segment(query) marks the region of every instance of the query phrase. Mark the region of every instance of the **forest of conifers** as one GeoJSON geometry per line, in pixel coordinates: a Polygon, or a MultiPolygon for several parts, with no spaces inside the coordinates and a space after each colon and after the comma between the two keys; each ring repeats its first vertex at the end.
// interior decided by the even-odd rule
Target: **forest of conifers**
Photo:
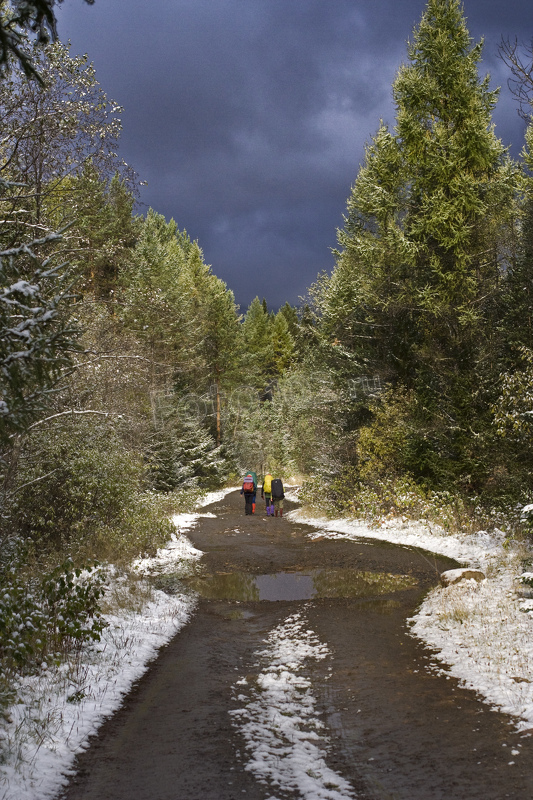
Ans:
{"type": "MultiPolygon", "coordinates": [[[[9,598],[0,609],[4,664],[36,664],[51,642],[14,634],[13,609],[24,598],[38,609],[51,577],[97,560],[124,564],[139,554],[152,551],[169,537],[171,510],[194,500],[200,491],[240,482],[245,469],[297,477],[304,482],[303,497],[326,510],[363,516],[394,514],[436,518],[444,525],[466,525],[473,517],[513,526],[517,509],[531,498],[533,393],[533,128],[529,124],[520,160],[514,161],[493,130],[491,116],[498,97],[478,71],[482,48],[469,38],[460,2],[430,0],[392,87],[396,110],[395,127],[379,124],[352,187],[332,274],[320,275],[298,308],[287,304],[275,312],[257,297],[241,316],[232,292],[204,261],[200,243],[152,209],[143,216],[136,213],[137,175],[117,157],[121,112],[99,86],[93,66],[60,42],[36,48],[31,56],[42,81],[28,78],[14,66],[0,82],[0,238],[0,428],[1,580],[9,598]]],[[[96,583],[84,601],[88,618],[99,598],[96,583]]],[[[528,101],[528,76],[519,91],[528,101]]]]}

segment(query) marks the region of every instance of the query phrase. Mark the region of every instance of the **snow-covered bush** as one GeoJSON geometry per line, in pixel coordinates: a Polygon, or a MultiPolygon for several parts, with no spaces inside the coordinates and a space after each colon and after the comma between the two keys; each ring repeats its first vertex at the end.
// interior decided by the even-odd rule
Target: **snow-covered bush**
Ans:
{"type": "Polygon", "coordinates": [[[63,264],[53,265],[50,257],[44,256],[61,236],[53,233],[40,239],[0,252],[0,442],[5,444],[13,431],[24,429],[46,406],[51,391],[65,367],[69,364],[77,333],[74,327],[69,324],[65,308],[71,300],[68,272],[63,264]]]}
{"type": "Polygon", "coordinates": [[[56,546],[67,544],[78,538],[88,539],[101,525],[108,528],[120,524],[125,508],[130,505],[142,477],[142,464],[124,448],[112,425],[105,419],[72,418],[67,416],[56,419],[36,430],[24,441],[19,459],[17,484],[14,488],[14,523],[24,537],[50,542],[56,546]]]}
{"type": "Polygon", "coordinates": [[[404,517],[414,520],[422,519],[436,524],[448,532],[473,532],[480,529],[493,530],[497,528],[511,533],[517,528],[518,518],[513,509],[504,510],[487,508],[468,502],[459,495],[446,491],[436,492],[425,489],[406,476],[393,479],[383,479],[375,485],[361,481],[355,467],[344,471],[333,481],[327,482],[320,476],[314,476],[305,480],[299,494],[299,500],[303,505],[331,516],[342,514],[373,523],[386,519],[404,517]]]}
{"type": "Polygon", "coordinates": [[[0,581],[0,662],[3,671],[33,671],[49,658],[56,660],[86,641],[99,639],[105,623],[100,613],[99,604],[105,588],[105,572],[95,563],[84,568],[74,568],[72,560],[67,560],[42,576],[28,575],[20,571],[20,565],[9,570],[0,581]]]}
{"type": "Polygon", "coordinates": [[[136,556],[154,556],[157,550],[170,540],[175,529],[168,515],[170,503],[174,512],[183,498],[173,496],[169,497],[158,492],[138,490],[130,498],[130,502],[124,506],[119,520],[115,525],[102,526],[95,530],[90,543],[92,550],[100,559],[117,564],[126,563],[136,556]]]}

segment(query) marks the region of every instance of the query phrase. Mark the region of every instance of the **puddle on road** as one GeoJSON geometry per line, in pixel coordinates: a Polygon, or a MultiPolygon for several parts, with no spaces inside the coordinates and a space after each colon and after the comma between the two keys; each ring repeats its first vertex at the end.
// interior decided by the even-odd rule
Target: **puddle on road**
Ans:
{"type": "Polygon", "coordinates": [[[412,576],[386,573],[363,572],[347,569],[319,569],[305,572],[284,572],[267,575],[253,575],[238,572],[209,574],[187,579],[186,584],[205,599],[213,600],[256,601],[289,601],[325,598],[356,598],[373,597],[415,587],[418,583],[412,576]]]}

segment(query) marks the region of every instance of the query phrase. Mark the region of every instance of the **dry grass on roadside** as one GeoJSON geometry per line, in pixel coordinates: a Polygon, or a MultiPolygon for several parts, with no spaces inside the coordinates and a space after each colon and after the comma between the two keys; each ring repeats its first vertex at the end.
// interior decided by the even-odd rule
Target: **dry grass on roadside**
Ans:
{"type": "Polygon", "coordinates": [[[114,577],[105,596],[101,605],[102,612],[105,614],[117,614],[124,612],[137,613],[141,611],[143,607],[153,599],[153,588],[149,581],[128,570],[114,577]]]}

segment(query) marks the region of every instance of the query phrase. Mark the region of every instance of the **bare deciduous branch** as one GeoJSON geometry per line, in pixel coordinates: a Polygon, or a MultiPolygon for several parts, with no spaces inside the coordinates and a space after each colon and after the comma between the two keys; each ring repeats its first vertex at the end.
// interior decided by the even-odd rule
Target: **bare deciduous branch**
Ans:
{"type": "Polygon", "coordinates": [[[509,89],[518,103],[518,113],[528,124],[532,118],[531,109],[533,102],[533,42],[527,45],[520,44],[517,38],[513,40],[502,37],[499,48],[499,55],[501,59],[511,70],[511,76],[508,80],[509,89]]]}

